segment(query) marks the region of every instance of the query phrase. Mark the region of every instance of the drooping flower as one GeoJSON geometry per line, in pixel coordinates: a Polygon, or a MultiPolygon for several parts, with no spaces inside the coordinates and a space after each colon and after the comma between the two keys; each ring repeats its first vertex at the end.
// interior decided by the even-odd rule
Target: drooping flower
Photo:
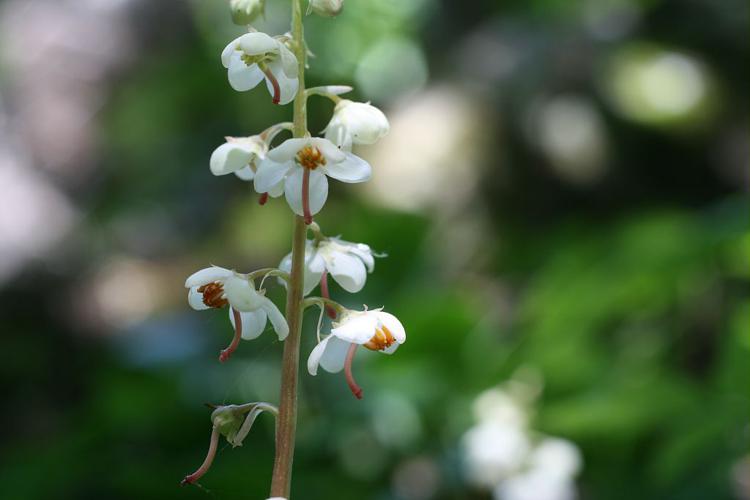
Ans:
{"type": "Polygon", "coordinates": [[[283,41],[260,32],[254,32],[242,35],[231,42],[226,46],[221,55],[223,66],[228,69],[228,77],[231,87],[238,91],[246,91],[255,87],[265,78],[267,87],[275,104],[287,104],[293,100],[298,90],[298,71],[297,60],[293,53],[287,48],[283,41]]]}
{"type": "Polygon", "coordinates": [[[192,309],[201,310],[229,306],[230,320],[236,332],[231,343],[220,355],[220,361],[226,361],[238,346],[240,338],[250,340],[259,336],[265,328],[266,322],[270,321],[280,340],[284,340],[289,331],[285,318],[273,302],[264,296],[265,290],[257,291],[248,276],[217,266],[211,266],[195,273],[186,279],[185,287],[189,288],[188,301],[192,309]]]}
{"type": "Polygon", "coordinates": [[[351,150],[352,144],[373,144],[387,134],[389,130],[389,122],[381,110],[367,103],[354,102],[343,98],[336,104],[332,118],[325,130],[325,137],[345,150],[351,150]]]}
{"type": "Polygon", "coordinates": [[[259,162],[264,159],[268,149],[267,143],[258,135],[247,137],[225,137],[226,141],[214,150],[210,158],[210,170],[214,175],[219,176],[233,173],[242,180],[249,181],[253,180],[259,162]]]}
{"type": "Polygon", "coordinates": [[[230,0],[230,6],[233,23],[240,25],[248,25],[264,13],[265,5],[265,0],[230,0]]]}
{"type": "MultiPolygon", "coordinates": [[[[348,292],[353,293],[359,292],[364,287],[368,273],[373,272],[375,255],[370,247],[366,244],[349,242],[336,237],[327,237],[320,241],[308,240],[306,244],[304,276],[304,295],[309,294],[328,274],[344,289],[348,292]]],[[[291,253],[284,257],[279,265],[279,269],[291,273],[291,253]]]]}
{"type": "Polygon", "coordinates": [[[313,12],[323,17],[334,17],[340,14],[343,9],[344,0],[309,0],[308,9],[308,13],[313,12]]]}
{"type": "Polygon", "coordinates": [[[269,403],[261,402],[254,402],[241,405],[228,405],[216,406],[208,404],[208,406],[214,409],[211,416],[212,430],[208,451],[205,459],[198,469],[184,478],[181,482],[182,486],[195,483],[208,472],[216,456],[220,437],[222,434],[233,447],[241,446],[258,416],[265,411],[278,417],[278,409],[269,403]]]}
{"type": "Polygon", "coordinates": [[[330,335],[320,341],[310,354],[307,364],[308,370],[311,375],[317,375],[318,366],[331,373],[336,373],[344,369],[347,382],[354,396],[361,400],[362,390],[357,384],[352,374],[352,362],[357,348],[361,345],[371,350],[391,355],[406,339],[406,334],[402,324],[396,317],[379,309],[373,310],[356,311],[348,310],[342,314],[341,318],[338,322],[334,322],[330,335]]]}
{"type": "Polygon", "coordinates": [[[312,223],[312,216],[320,211],[325,203],[328,193],[328,182],[326,176],[348,183],[357,183],[369,180],[371,173],[371,167],[366,161],[348,152],[342,151],[327,139],[321,138],[296,138],[287,140],[267,153],[266,158],[259,165],[254,181],[256,192],[263,193],[267,192],[272,196],[280,196],[280,186],[286,196],[287,201],[295,213],[305,217],[306,224],[312,223]]]}

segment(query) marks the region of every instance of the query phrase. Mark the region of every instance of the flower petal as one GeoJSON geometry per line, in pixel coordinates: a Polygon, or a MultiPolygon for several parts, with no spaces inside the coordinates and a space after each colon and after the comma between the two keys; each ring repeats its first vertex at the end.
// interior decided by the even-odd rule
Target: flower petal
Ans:
{"type": "Polygon", "coordinates": [[[311,352],[308,358],[307,363],[308,372],[314,376],[317,374],[317,370],[328,343],[334,336],[329,336],[316,345],[314,349],[311,352]]]}
{"type": "Polygon", "coordinates": [[[228,70],[228,79],[231,87],[237,91],[246,91],[251,89],[258,85],[263,80],[264,75],[256,63],[249,66],[242,60],[240,52],[234,52],[230,57],[230,62],[228,70]]]}
{"type": "MultiPolygon", "coordinates": [[[[317,170],[310,171],[309,188],[309,205],[311,214],[314,215],[320,211],[324,205],[328,194],[328,183],[325,175],[317,170]]],[[[292,173],[286,177],[285,186],[285,194],[289,205],[296,214],[301,216],[304,215],[302,201],[303,168],[299,167],[293,169],[292,173]]]]}
{"type": "Polygon", "coordinates": [[[397,343],[401,344],[405,342],[406,338],[406,334],[403,326],[399,320],[393,315],[386,312],[378,311],[373,313],[377,316],[378,321],[387,328],[392,334],[397,343]]]}
{"type": "Polygon", "coordinates": [[[239,51],[239,41],[240,37],[237,37],[228,44],[223,50],[221,54],[221,58],[222,64],[225,68],[230,68],[231,57],[236,51],[240,56],[239,51]]]}
{"type": "Polygon", "coordinates": [[[251,283],[245,278],[233,275],[224,280],[224,292],[230,305],[241,312],[247,312],[254,311],[261,307],[265,298],[257,292],[251,283]]]}
{"type": "Polygon", "coordinates": [[[310,143],[310,138],[293,138],[286,140],[282,143],[268,152],[267,158],[275,162],[281,163],[293,160],[300,150],[310,143]]]}
{"type": "Polygon", "coordinates": [[[284,43],[279,42],[278,46],[279,50],[280,62],[282,70],[287,77],[297,79],[298,75],[298,62],[296,56],[288,49],[284,43]]]}
{"type": "Polygon", "coordinates": [[[340,181],[348,183],[357,183],[369,180],[371,176],[371,167],[368,162],[351,153],[345,153],[346,159],[338,163],[329,163],[321,167],[326,174],[340,181]]]}
{"type": "Polygon", "coordinates": [[[203,294],[198,292],[197,289],[200,287],[195,286],[191,287],[188,293],[188,300],[189,304],[193,309],[198,310],[205,310],[210,308],[203,302],[203,294]]]}
{"type": "MultiPolygon", "coordinates": [[[[297,77],[291,78],[286,76],[279,61],[273,61],[268,64],[268,68],[276,79],[280,91],[279,104],[284,105],[289,103],[294,100],[297,92],[299,83],[297,77]]],[[[270,80],[266,77],[266,85],[269,93],[272,97],[274,94],[274,90],[273,85],[270,80]]]]}
{"type": "Polygon", "coordinates": [[[206,284],[225,279],[228,277],[233,275],[233,271],[217,266],[212,266],[198,271],[187,278],[185,284],[185,288],[199,287],[206,284]]]}
{"type": "Polygon", "coordinates": [[[261,161],[256,172],[254,182],[255,190],[259,193],[268,192],[277,185],[282,182],[284,178],[293,165],[289,162],[278,163],[267,157],[265,160],[261,161]]]}
{"type": "Polygon", "coordinates": [[[265,297],[262,297],[262,308],[267,314],[268,318],[281,341],[285,340],[289,332],[288,325],[285,318],[275,304],[269,299],[265,297]]]}
{"type": "Polygon", "coordinates": [[[255,173],[249,166],[245,166],[245,167],[234,172],[237,177],[244,181],[251,181],[255,178],[255,173]]]}
{"type": "MultiPolygon", "coordinates": [[[[245,340],[252,340],[260,336],[264,331],[267,321],[267,317],[266,313],[263,309],[259,309],[251,312],[240,312],[242,326],[241,337],[245,340]]],[[[229,318],[233,328],[235,327],[234,315],[232,309],[229,307],[229,318]]]]}
{"type": "Polygon", "coordinates": [[[371,248],[365,244],[356,244],[352,243],[344,242],[348,253],[355,255],[361,259],[367,268],[368,272],[373,272],[374,268],[374,259],[371,248]]]}
{"type": "Polygon", "coordinates": [[[321,151],[329,163],[336,163],[346,160],[346,154],[339,149],[334,143],[327,139],[318,137],[310,138],[310,143],[321,151]]]}
{"type": "Polygon", "coordinates": [[[249,148],[236,143],[224,143],[214,150],[210,158],[210,169],[213,174],[217,176],[228,174],[239,170],[248,166],[249,161],[253,155],[249,148]]]}
{"type": "Polygon", "coordinates": [[[348,152],[351,151],[353,139],[351,134],[347,130],[345,126],[341,124],[331,122],[325,129],[325,138],[330,141],[343,150],[348,152]]]}
{"type": "Polygon", "coordinates": [[[346,356],[351,343],[340,339],[334,336],[331,336],[320,360],[320,366],[329,373],[339,373],[344,367],[346,356]]]}
{"type": "Polygon", "coordinates": [[[377,325],[377,318],[372,310],[368,312],[355,312],[344,318],[336,327],[331,330],[331,334],[336,336],[343,340],[353,343],[360,344],[365,344],[374,336],[377,325]]]}
{"type": "Polygon", "coordinates": [[[364,263],[359,258],[340,251],[335,251],[331,252],[326,252],[323,256],[326,262],[326,267],[336,282],[347,291],[351,293],[359,292],[365,285],[367,274],[364,263]]]}
{"type": "Polygon", "coordinates": [[[249,55],[255,55],[264,54],[270,52],[277,52],[279,49],[279,42],[267,34],[260,32],[254,32],[245,34],[238,38],[237,41],[242,51],[249,55]]]}

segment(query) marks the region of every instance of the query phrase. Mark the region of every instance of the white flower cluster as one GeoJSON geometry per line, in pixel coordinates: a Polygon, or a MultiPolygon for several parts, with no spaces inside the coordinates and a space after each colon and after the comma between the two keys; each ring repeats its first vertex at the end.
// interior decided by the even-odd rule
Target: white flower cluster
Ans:
{"type": "Polygon", "coordinates": [[[479,488],[491,490],[495,500],[573,500],[577,497],[574,479],[582,467],[581,453],[573,443],[565,439],[540,435],[529,429],[529,410],[516,392],[495,388],[486,391],[478,396],[474,404],[474,411],[477,423],[466,432],[462,439],[462,457],[468,481],[479,488]]]}
{"type": "MultiPolygon", "coordinates": [[[[351,152],[354,145],[375,143],[389,131],[389,124],[384,114],[371,104],[342,99],[339,95],[352,89],[342,86],[308,88],[304,96],[321,95],[335,102],[332,118],[325,129],[325,137],[300,137],[288,139],[275,146],[271,145],[278,134],[292,129],[292,123],[279,123],[258,134],[244,137],[229,137],[213,151],[209,163],[211,173],[218,176],[234,173],[240,180],[252,182],[261,202],[284,195],[292,211],[310,225],[313,216],[321,211],[328,197],[328,177],[346,183],[366,182],[372,176],[372,169],[369,163],[351,152]]],[[[369,246],[323,235],[316,223],[312,227],[315,238],[306,242],[304,264],[304,296],[320,285],[321,297],[318,305],[326,308],[334,319],[329,336],[322,338],[318,332],[318,343],[308,359],[308,371],[315,376],[319,365],[331,373],[346,369],[346,379],[353,393],[358,397],[362,395],[351,374],[351,363],[356,346],[390,354],[405,340],[405,329],[394,316],[379,309],[356,311],[333,307],[328,292],[328,274],[347,292],[356,293],[364,287],[368,273],[374,271],[374,254],[369,246]]],[[[198,310],[228,307],[230,321],[235,331],[233,342],[219,356],[225,362],[238,346],[240,339],[250,340],[259,337],[269,321],[282,341],[290,333],[286,320],[274,303],[266,297],[264,287],[256,288],[257,272],[245,274],[217,266],[212,266],[192,274],[186,281],[189,305],[198,310]]],[[[249,91],[264,81],[274,103],[284,105],[296,99],[299,92],[299,62],[291,49],[294,43],[288,34],[275,36],[253,31],[233,39],[220,54],[232,88],[238,91],[249,91]]],[[[231,3],[234,18],[249,20],[262,13],[263,1],[236,0],[231,3]]],[[[292,253],[281,260],[279,267],[261,275],[276,275],[284,285],[292,271],[292,253]]],[[[310,10],[322,15],[335,15],[341,10],[342,2],[315,2],[310,3],[310,10]]]]}

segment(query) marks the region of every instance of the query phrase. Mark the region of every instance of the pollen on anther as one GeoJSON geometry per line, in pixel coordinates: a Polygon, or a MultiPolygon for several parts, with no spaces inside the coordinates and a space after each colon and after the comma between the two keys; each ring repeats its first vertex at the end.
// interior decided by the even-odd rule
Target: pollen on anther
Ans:
{"type": "Polygon", "coordinates": [[[228,303],[227,299],[223,296],[224,292],[222,284],[217,282],[213,282],[199,287],[197,291],[203,295],[203,302],[206,306],[214,308],[221,308],[227,305],[228,303]]]}
{"type": "Polygon", "coordinates": [[[372,337],[364,346],[370,350],[379,351],[386,349],[392,345],[395,341],[394,336],[386,326],[382,325],[381,327],[376,329],[375,333],[372,337]]]}
{"type": "Polygon", "coordinates": [[[318,148],[313,146],[307,146],[298,151],[297,156],[297,162],[303,167],[312,170],[316,169],[319,166],[326,164],[326,158],[318,148]]]}

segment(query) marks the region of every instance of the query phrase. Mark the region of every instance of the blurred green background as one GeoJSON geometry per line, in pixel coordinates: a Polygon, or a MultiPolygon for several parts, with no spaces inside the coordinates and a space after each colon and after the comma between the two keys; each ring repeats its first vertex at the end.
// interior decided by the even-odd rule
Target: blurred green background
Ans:
{"type": "MultiPolygon", "coordinates": [[[[356,100],[370,100],[388,114],[392,132],[379,144],[356,151],[373,163],[374,179],[366,185],[331,184],[331,198],[317,220],[326,231],[384,252],[364,291],[352,297],[333,284],[333,296],[349,306],[384,306],[405,324],[409,340],[393,357],[358,355],[355,369],[366,398],[353,399],[340,375],[302,376],[293,494],[298,499],[489,499],[492,493],[471,485],[462,466],[461,437],[473,423],[472,402],[479,392],[508,380],[519,368],[536,372],[544,387],[534,407],[533,429],[576,442],[585,463],[576,481],[579,499],[750,499],[749,411],[750,341],[748,197],[748,2],[741,0],[438,1],[346,0],[344,13],[334,20],[308,16],[306,27],[311,52],[308,85],[351,84],[356,100]]],[[[216,360],[231,335],[225,311],[195,312],[187,306],[184,277],[210,263],[247,271],[275,264],[289,250],[291,219],[283,199],[259,208],[252,187],[231,176],[215,178],[208,171],[208,156],[226,135],[250,135],[291,116],[291,107],[274,107],[264,89],[239,94],[230,89],[218,53],[241,29],[231,24],[226,3],[218,0],[0,0],[0,318],[0,499],[265,498],[273,462],[273,422],[264,414],[241,449],[224,444],[201,487],[179,488],[180,479],[199,465],[207,448],[211,413],[202,403],[277,402],[281,345],[271,332],[242,346],[226,366],[216,360]]],[[[257,28],[274,34],[288,31],[288,1],[268,0],[266,19],[257,28]]],[[[310,102],[310,131],[321,131],[330,117],[331,103],[316,98],[310,102]]],[[[309,312],[303,334],[303,359],[314,344],[315,313],[309,312]]]]}

